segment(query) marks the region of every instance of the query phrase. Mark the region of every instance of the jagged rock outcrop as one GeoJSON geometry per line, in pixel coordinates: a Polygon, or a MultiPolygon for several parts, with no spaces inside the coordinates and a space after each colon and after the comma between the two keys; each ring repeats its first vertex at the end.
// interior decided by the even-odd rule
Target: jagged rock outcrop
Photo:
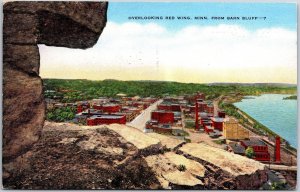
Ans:
{"type": "Polygon", "coordinates": [[[257,189],[266,181],[264,165],[258,162],[213,147],[195,143],[180,143],[177,147],[173,144],[168,146],[167,136],[158,137],[152,134],[146,134],[132,127],[117,124],[98,126],[80,126],[72,124],[46,122],[43,130],[41,139],[25,154],[17,158],[15,164],[5,164],[4,168],[10,171],[10,176],[5,175],[3,182],[5,188],[16,189],[162,189],[257,189]]]}
{"type": "Polygon", "coordinates": [[[139,152],[141,150],[118,134],[105,126],[94,127],[90,129],[69,124],[46,123],[41,137],[26,154],[26,157],[18,161],[18,165],[26,162],[27,166],[21,166],[22,170],[15,166],[5,165],[5,169],[17,169],[12,171],[10,177],[4,178],[3,182],[5,189],[101,189],[143,189],[160,188],[160,185],[153,172],[139,152]]]}
{"type": "Polygon", "coordinates": [[[217,170],[221,170],[233,179],[235,186],[236,184],[236,189],[258,189],[264,183],[268,180],[267,172],[265,165],[257,161],[238,155],[228,152],[224,150],[212,147],[203,143],[189,143],[178,149],[179,153],[197,161],[202,162],[206,164],[211,164],[213,172],[216,172],[217,170]]]}
{"type": "Polygon", "coordinates": [[[39,75],[39,52],[37,44],[44,44],[52,46],[59,46],[85,49],[94,45],[97,41],[106,23],[107,2],[36,2],[25,1],[21,2],[9,2],[4,4],[3,9],[4,14],[3,27],[3,127],[3,162],[7,163],[24,153],[39,139],[45,116],[45,107],[42,88],[42,81],[39,75]]]}

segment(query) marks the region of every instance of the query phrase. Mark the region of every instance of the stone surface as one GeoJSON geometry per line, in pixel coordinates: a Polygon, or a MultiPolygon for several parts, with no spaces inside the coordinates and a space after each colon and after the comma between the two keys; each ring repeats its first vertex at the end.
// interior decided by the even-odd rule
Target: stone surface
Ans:
{"type": "MultiPolygon", "coordinates": [[[[145,159],[149,167],[154,171],[157,178],[161,185],[166,189],[173,186],[173,189],[175,186],[175,189],[179,187],[186,187],[186,188],[198,186],[198,187],[203,185],[202,181],[196,178],[196,176],[190,172],[192,170],[190,165],[186,171],[179,171],[178,168],[177,161],[176,163],[171,159],[168,157],[175,156],[177,155],[170,151],[169,155],[163,154],[153,155],[145,157],[145,159]]],[[[194,160],[189,160],[182,156],[181,155],[181,160],[185,158],[185,161],[180,163],[187,163],[185,162],[190,161],[192,162],[194,160]]],[[[199,172],[200,175],[204,174],[203,172],[199,172]]]]}
{"type": "Polygon", "coordinates": [[[184,143],[186,143],[182,140],[176,139],[169,136],[164,135],[156,133],[147,133],[148,136],[155,138],[160,140],[162,145],[165,146],[167,147],[165,148],[173,149],[183,144],[184,143]]]}
{"type": "Polygon", "coordinates": [[[10,13],[4,15],[3,26],[3,36],[4,44],[9,43],[22,45],[26,44],[35,45],[37,44],[38,32],[38,22],[37,15],[20,13],[10,13]]]}
{"type": "Polygon", "coordinates": [[[166,157],[174,164],[178,167],[178,166],[183,165],[186,167],[186,171],[194,175],[194,176],[203,177],[205,176],[205,171],[206,171],[205,167],[198,162],[197,162],[193,160],[188,159],[181,155],[179,155],[173,152],[169,152],[164,154],[165,158],[166,157]]]}
{"type": "MultiPolygon", "coordinates": [[[[11,163],[4,164],[3,181],[5,189],[124,189],[208,189],[212,190],[229,189],[257,189],[265,180],[263,172],[257,171],[238,176],[230,174],[216,163],[216,165],[200,159],[198,153],[192,153],[194,156],[179,151],[187,145],[188,151],[192,146],[188,144],[184,144],[179,148],[175,148],[173,152],[168,149],[157,150],[149,141],[147,145],[135,142],[135,137],[131,137],[123,133],[137,130],[141,141],[149,135],[134,128],[123,125],[80,126],[75,124],[46,122],[42,132],[42,136],[27,153],[18,157],[11,163]],[[148,149],[149,153],[143,153],[144,149],[148,149]],[[180,165],[184,165],[186,169],[182,170],[180,165]]],[[[213,157],[218,157],[212,151],[213,147],[206,148],[196,143],[195,148],[203,147],[204,152],[203,156],[209,156],[211,152],[213,157]]],[[[225,167],[234,162],[222,152],[223,157],[222,162],[225,167]]],[[[246,173],[248,168],[241,166],[237,162],[237,168],[246,169],[246,173]]],[[[236,157],[240,156],[232,154],[236,157]]]]}
{"type": "Polygon", "coordinates": [[[39,65],[40,57],[38,47],[37,45],[24,45],[8,44],[4,44],[3,60],[5,67],[9,66],[16,69],[20,71],[23,71],[29,74],[39,75],[39,65]]]}
{"type": "Polygon", "coordinates": [[[234,176],[245,175],[250,175],[254,173],[259,170],[263,170],[265,169],[265,165],[257,161],[238,155],[228,152],[224,150],[213,147],[210,146],[202,143],[196,144],[198,143],[188,143],[180,148],[179,150],[183,152],[213,164],[228,172],[229,173],[234,176]]]}
{"type": "Polygon", "coordinates": [[[38,140],[45,117],[45,104],[43,100],[42,85],[42,80],[36,76],[31,76],[28,74],[4,65],[3,78],[3,89],[4,87],[3,102],[3,157],[4,163],[11,158],[14,158],[28,150],[32,144],[38,140]]]}
{"type": "Polygon", "coordinates": [[[59,46],[85,49],[94,45],[97,41],[106,23],[107,2],[39,2],[29,1],[17,2],[6,2],[3,7],[4,16],[3,23],[3,40],[4,44],[3,49],[3,100],[3,157],[4,163],[8,163],[20,155],[25,153],[39,137],[44,122],[45,114],[45,107],[42,90],[42,81],[39,75],[39,54],[37,44],[44,44],[52,46],[59,46]]]}
{"type": "MultiPolygon", "coordinates": [[[[142,157],[138,155],[138,149],[130,143],[124,141],[119,134],[104,127],[98,127],[95,129],[57,129],[63,125],[56,126],[55,123],[50,123],[43,129],[41,138],[33,146],[29,152],[15,159],[15,163],[9,163],[4,166],[6,170],[3,185],[5,189],[48,189],[78,189],[82,190],[87,189],[145,189],[158,188],[161,187],[153,172],[142,157]]],[[[72,124],[67,124],[66,127],[72,127],[72,124]]]]}
{"type": "Polygon", "coordinates": [[[207,162],[217,167],[234,178],[234,182],[237,189],[258,189],[262,184],[266,182],[268,178],[265,165],[257,161],[238,155],[201,143],[189,143],[177,149],[184,154],[191,157],[202,161],[207,162]]]}
{"type": "Polygon", "coordinates": [[[138,129],[124,125],[114,124],[110,124],[112,125],[106,126],[110,129],[116,132],[129,142],[133,144],[139,149],[155,148],[157,146],[161,146],[161,144],[160,140],[149,136],[146,134],[145,134],[138,129]]]}
{"type": "Polygon", "coordinates": [[[94,45],[106,24],[107,19],[106,14],[108,4],[103,2],[53,2],[50,1],[46,2],[9,2],[4,4],[3,8],[5,16],[4,23],[4,34],[8,38],[4,38],[4,42],[15,43],[34,43],[36,42],[52,46],[60,46],[74,48],[87,48],[94,45]],[[15,18],[18,18],[18,23],[12,25],[15,21],[15,18]],[[19,33],[20,29],[25,32],[19,33]],[[8,34],[13,31],[15,33],[8,34]],[[31,37],[28,39],[24,37],[31,37]],[[24,19],[21,17],[27,17],[24,19]]]}
{"type": "Polygon", "coordinates": [[[5,3],[4,8],[3,7],[4,12],[12,12],[29,13],[33,14],[39,11],[49,11],[56,14],[65,15],[70,18],[71,18],[76,22],[85,26],[94,31],[98,33],[102,31],[106,23],[107,17],[106,19],[106,14],[108,3],[106,2],[96,2],[88,1],[84,2],[84,1],[79,2],[79,1],[75,2],[69,1],[71,2],[63,1],[48,1],[44,2],[40,1],[32,3],[33,2],[18,1],[20,2],[11,2],[5,3]]]}

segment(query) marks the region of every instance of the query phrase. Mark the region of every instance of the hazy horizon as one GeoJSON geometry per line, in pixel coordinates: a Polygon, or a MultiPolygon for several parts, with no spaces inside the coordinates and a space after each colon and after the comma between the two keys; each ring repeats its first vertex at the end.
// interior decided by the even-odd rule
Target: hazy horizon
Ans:
{"type": "Polygon", "coordinates": [[[273,82],[264,83],[260,82],[247,82],[243,83],[237,82],[211,82],[203,83],[185,82],[176,81],[160,80],[149,80],[145,79],[137,80],[131,80],[113,79],[101,79],[95,80],[91,79],[79,78],[54,78],[42,77],[42,79],[47,79],[64,80],[79,80],[96,81],[110,81],[108,80],[115,81],[139,81],[144,82],[142,81],[157,82],[169,82],[182,83],[187,84],[191,83],[196,84],[280,84],[293,85],[297,86],[297,83],[291,83],[273,82]]]}

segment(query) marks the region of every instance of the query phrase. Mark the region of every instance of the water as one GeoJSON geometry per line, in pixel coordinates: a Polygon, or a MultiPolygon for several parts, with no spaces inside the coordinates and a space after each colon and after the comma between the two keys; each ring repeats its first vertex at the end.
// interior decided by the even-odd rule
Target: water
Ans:
{"type": "Polygon", "coordinates": [[[242,110],[261,123],[282,137],[290,143],[293,147],[297,148],[297,100],[283,100],[284,97],[291,96],[284,94],[266,94],[259,96],[253,96],[253,99],[244,99],[240,102],[235,103],[234,105],[242,110]]]}

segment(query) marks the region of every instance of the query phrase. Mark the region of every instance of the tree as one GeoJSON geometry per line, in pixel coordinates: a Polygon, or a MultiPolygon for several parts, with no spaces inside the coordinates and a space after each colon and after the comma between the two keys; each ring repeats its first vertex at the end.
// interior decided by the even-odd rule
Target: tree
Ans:
{"type": "Polygon", "coordinates": [[[59,122],[63,122],[71,120],[75,118],[76,110],[76,108],[74,107],[62,107],[64,108],[60,108],[52,109],[47,111],[47,120],[52,121],[59,122]]]}
{"type": "Polygon", "coordinates": [[[245,155],[250,158],[252,158],[254,155],[254,151],[252,147],[248,147],[245,151],[245,155]]]}

